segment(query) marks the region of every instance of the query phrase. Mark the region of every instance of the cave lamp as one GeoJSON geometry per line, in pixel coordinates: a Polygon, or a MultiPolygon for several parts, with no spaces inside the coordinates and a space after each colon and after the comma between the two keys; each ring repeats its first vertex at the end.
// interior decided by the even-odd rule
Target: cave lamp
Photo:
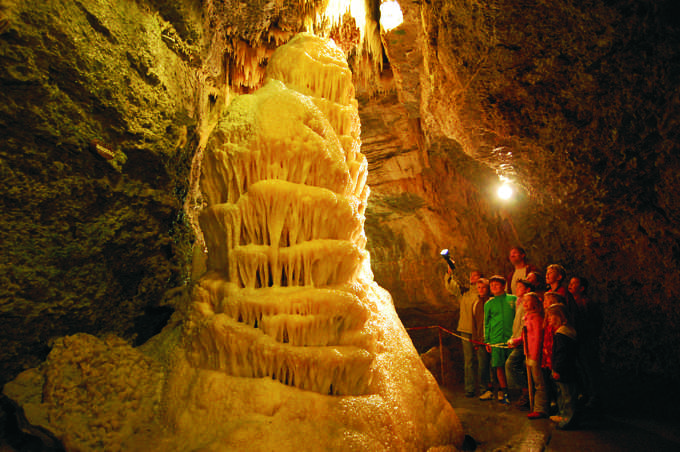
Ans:
{"type": "Polygon", "coordinates": [[[499,187],[497,191],[497,195],[500,199],[505,200],[509,200],[513,195],[514,191],[511,185],[506,181],[504,181],[499,187]]]}

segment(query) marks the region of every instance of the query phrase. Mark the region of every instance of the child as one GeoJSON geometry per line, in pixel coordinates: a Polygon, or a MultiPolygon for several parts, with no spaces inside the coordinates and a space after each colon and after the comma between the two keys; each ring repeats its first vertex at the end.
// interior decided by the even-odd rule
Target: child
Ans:
{"type": "MultiPolygon", "coordinates": [[[[544,324],[544,334],[542,347],[541,366],[544,376],[544,380],[547,386],[548,398],[551,404],[553,404],[556,398],[556,389],[551,377],[553,341],[555,330],[548,322],[546,317],[544,324]]],[[[550,306],[554,304],[564,304],[564,297],[558,292],[545,292],[543,300],[543,307],[545,312],[547,313],[550,306]]]]}
{"type": "MultiPolygon", "coordinates": [[[[512,335],[512,328],[515,311],[516,296],[506,294],[505,289],[506,281],[504,277],[496,275],[489,279],[491,292],[494,296],[484,305],[485,329],[485,342],[488,344],[505,344],[512,335]]],[[[506,405],[510,405],[505,370],[505,362],[509,354],[508,348],[491,347],[487,345],[487,350],[491,355],[491,365],[496,371],[500,387],[499,400],[506,405]]]]}
{"type": "MultiPolygon", "coordinates": [[[[542,367],[550,369],[552,368],[552,351],[554,331],[553,327],[547,322],[547,318],[544,327],[543,353],[542,354],[542,367]]],[[[543,306],[545,312],[547,312],[549,307],[554,304],[564,304],[565,299],[559,292],[545,292],[543,306]]]]}
{"type": "Polygon", "coordinates": [[[473,321],[473,328],[472,339],[475,343],[474,348],[476,352],[478,364],[478,376],[480,395],[481,400],[489,400],[493,398],[493,388],[490,377],[489,363],[490,357],[485,347],[476,344],[484,342],[484,307],[490,296],[489,280],[485,278],[479,278],[476,283],[478,298],[472,309],[473,321]]]}
{"type": "Polygon", "coordinates": [[[537,272],[532,272],[527,276],[526,280],[532,285],[533,289],[532,291],[538,295],[542,304],[543,302],[543,296],[546,290],[544,286],[545,286],[545,278],[540,276],[537,272]]]}
{"type": "Polygon", "coordinates": [[[546,283],[548,291],[557,292],[566,297],[567,293],[566,287],[564,287],[564,281],[566,277],[566,270],[561,265],[557,264],[552,264],[547,267],[546,273],[546,283]]]}
{"type": "Polygon", "coordinates": [[[521,394],[516,406],[521,410],[529,410],[529,398],[527,384],[527,378],[525,362],[524,349],[522,339],[522,335],[524,323],[524,306],[521,301],[523,296],[532,291],[533,287],[526,279],[521,279],[516,282],[515,291],[518,301],[514,318],[511,338],[508,342],[508,346],[513,348],[505,364],[505,370],[510,387],[521,389],[521,394]]]}
{"type": "Polygon", "coordinates": [[[559,410],[558,415],[549,417],[552,421],[557,422],[557,429],[565,429],[573,426],[575,415],[576,402],[575,398],[576,364],[578,349],[575,330],[568,322],[565,306],[561,304],[553,304],[547,310],[547,321],[555,330],[552,355],[552,377],[558,388],[558,404],[559,410]]]}
{"type": "MultiPolygon", "coordinates": [[[[543,326],[544,322],[542,305],[537,293],[531,292],[523,296],[524,309],[526,313],[524,320],[524,325],[526,333],[526,366],[531,375],[535,390],[533,406],[533,410],[526,416],[530,419],[539,419],[547,417],[548,409],[548,404],[547,391],[541,368],[541,363],[542,347],[544,330],[543,326]]],[[[529,387],[529,392],[533,389],[529,387]]]]}
{"type": "Polygon", "coordinates": [[[581,277],[573,277],[570,281],[568,289],[574,300],[577,310],[576,321],[574,325],[578,335],[579,351],[579,367],[581,371],[581,379],[588,397],[587,408],[597,408],[599,404],[600,373],[599,352],[599,336],[602,328],[603,318],[598,306],[587,297],[588,279],[581,277]]]}
{"type": "Polygon", "coordinates": [[[552,264],[548,266],[546,273],[546,282],[549,292],[557,292],[565,298],[562,302],[565,305],[567,317],[571,325],[575,327],[574,318],[576,310],[573,300],[565,285],[566,281],[566,271],[563,266],[556,264],[552,264]]]}

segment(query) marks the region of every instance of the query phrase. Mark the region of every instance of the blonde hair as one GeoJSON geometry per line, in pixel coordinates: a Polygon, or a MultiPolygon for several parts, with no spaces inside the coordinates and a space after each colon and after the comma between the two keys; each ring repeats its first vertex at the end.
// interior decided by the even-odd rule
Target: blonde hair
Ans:
{"type": "Polygon", "coordinates": [[[568,322],[566,312],[566,306],[560,303],[556,303],[548,307],[545,314],[557,317],[560,319],[562,324],[567,324],[568,322]]]}
{"type": "Polygon", "coordinates": [[[544,298],[548,298],[552,299],[554,303],[550,303],[553,304],[564,304],[565,302],[565,297],[561,294],[557,292],[549,292],[551,291],[544,293],[544,298]]]}

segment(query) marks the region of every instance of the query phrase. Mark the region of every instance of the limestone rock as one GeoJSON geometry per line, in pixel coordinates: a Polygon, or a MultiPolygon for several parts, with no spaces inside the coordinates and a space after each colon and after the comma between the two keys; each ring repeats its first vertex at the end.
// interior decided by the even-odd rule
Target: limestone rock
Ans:
{"type": "Polygon", "coordinates": [[[182,306],[162,333],[137,350],[116,338],[101,341],[85,334],[60,340],[40,369],[27,371],[4,389],[9,396],[26,406],[28,420],[54,432],[69,450],[270,450],[297,451],[311,447],[323,450],[455,450],[463,444],[463,434],[459,421],[420,358],[396,314],[390,295],[374,282],[362,229],[367,196],[365,159],[360,151],[358,115],[350,74],[343,54],[328,42],[312,35],[301,34],[275,52],[264,88],[233,103],[208,146],[202,185],[208,202],[201,220],[208,248],[208,270],[195,287],[189,304],[182,306]],[[253,166],[251,153],[257,156],[262,168],[253,166]],[[301,65],[301,54],[310,60],[301,65]]]}

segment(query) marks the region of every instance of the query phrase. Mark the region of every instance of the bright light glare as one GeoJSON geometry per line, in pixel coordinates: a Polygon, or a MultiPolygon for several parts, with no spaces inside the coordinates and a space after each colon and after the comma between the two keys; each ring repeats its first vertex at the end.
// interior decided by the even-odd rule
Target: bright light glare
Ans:
{"type": "Polygon", "coordinates": [[[499,187],[497,193],[498,197],[504,200],[507,200],[511,198],[513,194],[513,190],[511,186],[509,184],[505,183],[499,187]]]}
{"type": "Polygon", "coordinates": [[[329,0],[324,15],[329,18],[332,25],[336,25],[341,23],[343,15],[348,11],[354,19],[357,27],[360,31],[362,41],[365,31],[366,17],[365,0],[329,0]]]}
{"type": "Polygon", "coordinates": [[[403,15],[398,2],[396,1],[386,1],[380,5],[380,13],[381,15],[380,22],[384,30],[388,31],[400,25],[403,21],[403,15]]]}

